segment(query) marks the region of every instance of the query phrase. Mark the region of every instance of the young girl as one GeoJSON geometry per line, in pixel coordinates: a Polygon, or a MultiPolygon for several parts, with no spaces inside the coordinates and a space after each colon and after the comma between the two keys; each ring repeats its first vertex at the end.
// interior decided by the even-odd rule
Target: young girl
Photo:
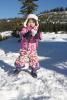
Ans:
{"type": "Polygon", "coordinates": [[[29,14],[25,22],[24,23],[24,29],[23,27],[20,33],[20,36],[22,39],[20,47],[20,55],[19,56],[16,60],[15,64],[16,66],[16,70],[13,72],[16,74],[18,74],[22,69],[25,65],[27,58],[29,58],[29,67],[31,70],[31,74],[33,77],[37,77],[37,73],[36,73],[39,68],[38,58],[37,60],[38,56],[37,58],[37,50],[36,49],[38,45],[38,41],[41,39],[41,35],[38,31],[38,25],[39,27],[38,21],[38,17],[34,14],[29,14]]]}

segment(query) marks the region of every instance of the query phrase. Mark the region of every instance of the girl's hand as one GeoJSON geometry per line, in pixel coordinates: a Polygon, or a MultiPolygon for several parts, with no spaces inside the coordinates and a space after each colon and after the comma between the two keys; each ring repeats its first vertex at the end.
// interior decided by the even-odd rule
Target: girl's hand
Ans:
{"type": "Polygon", "coordinates": [[[27,33],[22,36],[27,39],[31,38],[32,34],[31,36],[31,31],[27,32],[27,33]]]}
{"type": "Polygon", "coordinates": [[[33,29],[31,29],[31,35],[34,36],[37,34],[37,31],[33,29]]]}

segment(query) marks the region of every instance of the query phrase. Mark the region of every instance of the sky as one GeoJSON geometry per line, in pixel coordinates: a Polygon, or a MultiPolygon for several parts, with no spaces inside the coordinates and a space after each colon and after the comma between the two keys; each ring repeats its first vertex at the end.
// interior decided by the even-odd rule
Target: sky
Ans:
{"type": "MultiPolygon", "coordinates": [[[[20,9],[22,5],[21,2],[20,2],[17,0],[0,0],[0,19],[14,18],[17,17],[22,17],[22,15],[20,14],[18,14],[20,9]]],[[[37,14],[41,12],[46,10],[50,10],[58,7],[65,7],[63,8],[67,7],[67,0],[40,0],[36,2],[39,6],[36,12],[35,13],[37,14]]]]}

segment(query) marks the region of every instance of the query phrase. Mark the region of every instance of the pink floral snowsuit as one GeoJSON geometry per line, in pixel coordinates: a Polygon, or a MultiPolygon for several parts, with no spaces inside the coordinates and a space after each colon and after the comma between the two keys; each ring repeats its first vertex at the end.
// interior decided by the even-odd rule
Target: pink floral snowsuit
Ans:
{"type": "MultiPolygon", "coordinates": [[[[22,38],[20,47],[21,49],[20,50],[20,54],[18,58],[16,60],[16,64],[19,66],[23,67],[25,64],[27,60],[28,57],[29,59],[29,66],[32,68],[39,67],[38,59],[37,52],[36,47],[37,49],[39,39],[35,39],[35,38],[33,35],[31,38],[27,39],[23,37],[24,34],[28,34],[26,33],[32,29],[29,27],[25,27],[21,30],[20,37],[22,38]]],[[[35,26],[34,29],[34,30],[38,30],[35,26]]]]}

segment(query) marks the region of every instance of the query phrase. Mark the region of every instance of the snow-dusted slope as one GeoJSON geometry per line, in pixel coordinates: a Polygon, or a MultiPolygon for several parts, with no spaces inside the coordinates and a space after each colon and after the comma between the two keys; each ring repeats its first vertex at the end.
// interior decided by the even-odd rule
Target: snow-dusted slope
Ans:
{"type": "Polygon", "coordinates": [[[57,35],[53,33],[51,34],[44,34],[43,37],[42,41],[39,44],[38,50],[38,54],[39,62],[41,67],[39,71],[38,72],[38,78],[33,78],[30,74],[30,72],[28,68],[28,62],[27,60],[26,66],[21,73],[17,76],[13,75],[13,71],[15,67],[14,68],[14,63],[19,54],[20,43],[18,43],[18,39],[16,38],[10,38],[7,40],[0,42],[0,100],[67,100],[67,34],[62,34],[64,35],[58,34],[57,35]]]}

